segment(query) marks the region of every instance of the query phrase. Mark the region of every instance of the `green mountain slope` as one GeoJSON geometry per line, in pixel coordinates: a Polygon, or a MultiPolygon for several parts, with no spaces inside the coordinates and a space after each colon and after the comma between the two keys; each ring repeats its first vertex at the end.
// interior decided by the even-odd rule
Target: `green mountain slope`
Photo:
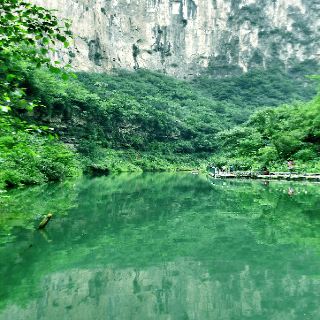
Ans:
{"type": "Polygon", "coordinates": [[[289,105],[285,105],[272,109],[270,108],[254,113],[245,125],[221,132],[217,137],[217,141],[219,141],[218,152],[211,160],[218,164],[227,164],[246,169],[254,168],[258,169],[265,166],[273,170],[287,171],[286,161],[290,159],[295,161],[297,172],[320,172],[320,166],[319,154],[320,150],[320,97],[318,96],[310,102],[304,103],[297,103],[289,105]]]}
{"type": "MultiPolygon", "coordinates": [[[[118,71],[114,74],[78,74],[78,79],[67,82],[58,81],[51,75],[44,73],[38,73],[32,78],[30,87],[32,95],[39,99],[46,105],[45,109],[39,111],[37,115],[39,120],[44,120],[58,128],[65,140],[76,140],[80,153],[89,154],[92,161],[93,150],[109,149],[143,153],[165,159],[172,163],[184,156],[200,159],[216,151],[217,143],[216,134],[247,120],[250,114],[259,107],[264,107],[259,102],[262,96],[265,101],[271,104],[287,102],[297,99],[307,99],[314,89],[313,85],[303,80],[307,86],[302,86],[300,82],[282,73],[274,77],[274,72],[259,71],[238,78],[232,83],[230,78],[215,80],[215,91],[226,87],[230,88],[229,101],[214,99],[214,93],[210,96],[208,88],[199,84],[184,82],[164,75],[142,70],[135,72],[118,71]],[[251,78],[257,81],[257,86],[249,93],[241,88],[246,84],[249,89],[253,84],[251,78]],[[262,79],[266,77],[263,86],[256,78],[262,79]],[[272,100],[277,90],[277,99],[272,100]]],[[[153,169],[146,167],[142,164],[142,169],[153,169]]]]}
{"type": "MultiPolygon", "coordinates": [[[[261,100],[273,104],[291,102],[296,99],[307,99],[314,91],[314,83],[301,78],[297,80],[283,73],[274,76],[274,71],[257,71],[236,78],[214,79],[204,79],[207,85],[203,85],[200,78],[190,83],[152,72],[141,70],[134,72],[119,71],[112,74],[78,74],[76,79],[63,80],[58,76],[43,70],[23,70],[21,72],[23,80],[21,86],[25,86],[28,99],[39,101],[42,106],[36,107],[33,111],[16,113],[11,122],[15,123],[21,119],[26,122],[26,128],[22,129],[17,124],[7,130],[2,124],[2,149],[0,156],[7,165],[0,178],[9,185],[36,183],[53,180],[59,180],[82,170],[94,173],[105,173],[110,171],[163,170],[181,170],[198,168],[206,165],[209,157],[219,152],[220,162],[225,161],[223,155],[228,154],[228,145],[238,150],[238,146],[224,143],[229,131],[231,141],[235,130],[235,126],[245,122],[255,110],[265,108],[261,100]],[[28,130],[30,126],[55,129],[48,137],[47,130],[28,130]],[[25,138],[7,138],[17,132],[25,138]],[[277,91],[276,100],[273,92],[277,91]],[[217,96],[218,91],[224,96],[217,96]]],[[[239,158],[238,154],[230,154],[230,158],[239,158]]],[[[248,131],[254,124],[250,122],[248,131]]]]}

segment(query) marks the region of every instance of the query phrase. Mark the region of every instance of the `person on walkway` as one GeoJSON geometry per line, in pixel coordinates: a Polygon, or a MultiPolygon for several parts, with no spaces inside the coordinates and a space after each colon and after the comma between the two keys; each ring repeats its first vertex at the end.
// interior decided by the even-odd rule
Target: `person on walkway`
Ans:
{"type": "Polygon", "coordinates": [[[289,159],[287,162],[288,169],[290,173],[290,176],[294,170],[294,164],[293,160],[289,159]]]}
{"type": "Polygon", "coordinates": [[[262,174],[265,175],[269,175],[270,173],[270,172],[267,167],[268,166],[264,166],[262,169],[262,174]]]}

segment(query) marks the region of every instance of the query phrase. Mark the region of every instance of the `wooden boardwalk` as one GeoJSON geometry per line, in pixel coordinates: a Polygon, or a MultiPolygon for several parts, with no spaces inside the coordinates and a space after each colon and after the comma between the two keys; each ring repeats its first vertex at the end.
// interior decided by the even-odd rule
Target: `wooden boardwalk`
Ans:
{"type": "Polygon", "coordinates": [[[219,178],[226,179],[234,179],[238,178],[249,179],[256,179],[275,180],[279,180],[302,181],[316,181],[320,182],[320,173],[304,174],[293,173],[291,174],[288,172],[276,172],[265,175],[260,173],[254,172],[241,172],[225,173],[221,172],[216,174],[209,172],[209,176],[219,179],[219,178]]]}

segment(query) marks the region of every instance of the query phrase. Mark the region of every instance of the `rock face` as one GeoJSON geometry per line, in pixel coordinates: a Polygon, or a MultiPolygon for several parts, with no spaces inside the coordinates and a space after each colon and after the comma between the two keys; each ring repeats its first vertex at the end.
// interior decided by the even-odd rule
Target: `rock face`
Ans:
{"type": "Polygon", "coordinates": [[[315,63],[320,59],[320,0],[147,0],[30,0],[37,4],[53,9],[57,9],[60,16],[70,18],[73,22],[73,31],[76,36],[74,47],[68,52],[60,53],[66,61],[70,60],[75,69],[89,71],[100,71],[115,68],[123,68],[127,69],[144,68],[160,71],[179,77],[191,77],[209,69],[210,73],[221,75],[246,71],[251,68],[259,67],[280,66],[287,68],[293,67],[302,62],[315,63]]]}

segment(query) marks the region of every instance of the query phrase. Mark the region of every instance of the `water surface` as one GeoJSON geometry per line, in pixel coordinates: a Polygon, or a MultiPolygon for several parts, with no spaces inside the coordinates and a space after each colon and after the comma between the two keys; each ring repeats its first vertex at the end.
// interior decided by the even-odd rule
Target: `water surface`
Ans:
{"type": "Polygon", "coordinates": [[[221,320],[256,319],[276,320],[285,319],[320,319],[320,184],[250,181],[214,181],[202,176],[162,173],[103,177],[13,191],[0,195],[0,320],[69,319],[79,320],[96,319],[217,319],[221,320]],[[55,216],[44,231],[34,229],[43,215],[51,212],[55,216]]]}

